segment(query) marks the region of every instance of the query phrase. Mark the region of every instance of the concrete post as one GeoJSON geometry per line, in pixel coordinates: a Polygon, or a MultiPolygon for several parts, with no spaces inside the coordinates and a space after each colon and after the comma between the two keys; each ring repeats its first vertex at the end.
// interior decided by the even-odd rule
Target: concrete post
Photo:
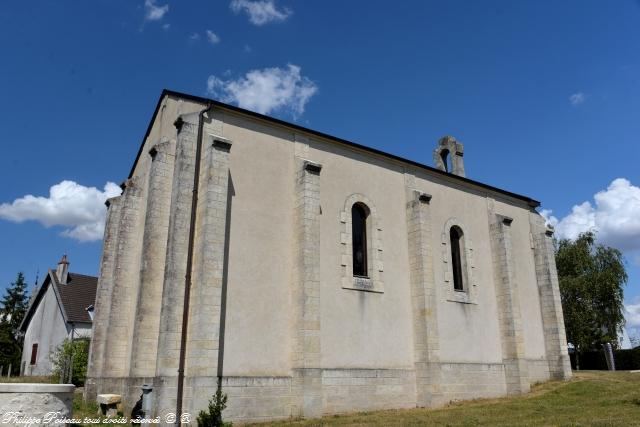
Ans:
{"type": "Polygon", "coordinates": [[[544,219],[538,214],[533,212],[529,215],[534,245],[534,257],[544,331],[546,356],[549,366],[550,378],[565,380],[571,378],[571,368],[567,345],[560,293],[553,244],[553,229],[545,226],[544,219]]]}
{"type": "Polygon", "coordinates": [[[516,280],[515,265],[513,258],[511,231],[512,218],[496,214],[490,213],[490,233],[496,288],[497,303],[501,333],[503,363],[505,368],[505,374],[507,393],[511,395],[529,392],[530,387],[527,362],[524,355],[524,341],[520,308],[518,297],[518,285],[516,280]]]}
{"type": "Polygon", "coordinates": [[[412,306],[414,338],[414,356],[416,376],[417,407],[432,407],[442,403],[442,393],[440,389],[441,379],[438,326],[437,319],[437,301],[435,281],[433,267],[433,256],[430,206],[431,196],[408,188],[407,217],[407,224],[412,306]]]}
{"type": "Polygon", "coordinates": [[[143,248],[140,275],[140,284],[138,292],[138,309],[136,313],[133,336],[132,357],[130,377],[153,377],[155,373],[162,294],[162,290],[168,233],[172,178],[175,156],[175,141],[164,141],[153,146],[149,153],[152,159],[149,176],[146,215],[144,227],[143,248]]]}
{"type": "Polygon", "coordinates": [[[320,175],[322,165],[296,158],[295,215],[295,253],[296,261],[294,269],[293,300],[296,316],[293,356],[293,393],[301,398],[299,415],[306,417],[319,417],[322,413],[322,371],[320,367],[321,356],[320,313],[320,175]]]}

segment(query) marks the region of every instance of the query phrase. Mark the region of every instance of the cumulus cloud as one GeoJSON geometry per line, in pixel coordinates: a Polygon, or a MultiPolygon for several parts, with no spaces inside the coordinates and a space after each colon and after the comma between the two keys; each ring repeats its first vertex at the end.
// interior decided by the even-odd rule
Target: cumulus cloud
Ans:
{"type": "Polygon", "coordinates": [[[111,182],[107,182],[102,191],[94,187],[88,187],[66,180],[51,186],[48,197],[28,195],[17,199],[10,203],[0,204],[0,218],[18,223],[31,220],[39,222],[46,227],[59,226],[65,227],[62,235],[81,241],[89,241],[100,240],[103,235],[106,208],[104,203],[107,199],[122,194],[119,186],[111,182]]]}
{"type": "Polygon", "coordinates": [[[586,95],[582,92],[578,92],[569,96],[569,100],[571,104],[571,105],[576,106],[582,104],[586,99],[586,95]]]}
{"type": "Polygon", "coordinates": [[[224,102],[234,103],[241,107],[263,114],[281,110],[291,113],[294,118],[302,114],[306,105],[318,89],[315,83],[306,77],[302,76],[300,66],[289,64],[283,68],[268,68],[249,71],[245,76],[234,79],[222,79],[213,75],[209,76],[207,83],[207,93],[220,99],[224,102]]]}
{"type": "Polygon", "coordinates": [[[626,322],[625,327],[630,337],[640,338],[640,302],[633,304],[625,304],[624,311],[626,322]]]}
{"type": "Polygon", "coordinates": [[[164,16],[169,10],[169,6],[168,4],[161,6],[156,5],[156,0],[145,0],[144,6],[145,10],[145,20],[150,21],[156,21],[161,20],[164,16]]]}
{"type": "Polygon", "coordinates": [[[558,237],[563,238],[575,239],[579,233],[591,230],[597,232],[599,240],[606,244],[617,248],[623,251],[631,251],[640,250],[640,187],[634,186],[627,179],[619,178],[612,181],[608,188],[599,192],[594,195],[595,205],[588,200],[581,204],[573,206],[572,211],[565,217],[559,220],[554,216],[550,210],[543,210],[541,213],[551,225],[555,226],[558,237]]]}
{"type": "Polygon", "coordinates": [[[220,39],[218,35],[209,30],[206,30],[206,34],[208,42],[214,45],[219,43],[220,41],[220,39]]]}
{"type": "Polygon", "coordinates": [[[292,13],[289,9],[278,9],[275,4],[274,0],[232,0],[230,4],[230,9],[236,13],[243,12],[247,14],[251,23],[255,25],[259,26],[274,22],[281,22],[287,19],[292,13]]]}
{"type": "Polygon", "coordinates": [[[625,315],[627,323],[626,326],[629,328],[640,328],[640,303],[635,304],[625,304],[625,315]]]}

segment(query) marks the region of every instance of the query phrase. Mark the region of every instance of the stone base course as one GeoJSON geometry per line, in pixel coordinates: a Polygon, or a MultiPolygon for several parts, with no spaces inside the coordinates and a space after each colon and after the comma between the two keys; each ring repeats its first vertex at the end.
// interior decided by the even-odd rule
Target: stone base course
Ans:
{"type": "MultiPolygon", "coordinates": [[[[416,371],[412,369],[318,369],[321,394],[321,416],[352,412],[410,408],[418,407],[416,388],[416,371]]],[[[287,376],[231,376],[222,378],[222,391],[228,395],[228,405],[224,413],[225,420],[237,422],[252,422],[298,418],[303,415],[304,397],[297,382],[299,375],[287,376]]],[[[430,406],[439,406],[450,402],[471,399],[507,396],[506,367],[501,363],[468,363],[444,362],[439,364],[441,397],[430,406]]],[[[122,393],[124,414],[128,414],[140,395],[142,383],[154,384],[153,394],[155,414],[163,416],[175,410],[175,377],[150,378],[108,378],[92,379],[85,387],[85,398],[94,402],[98,393],[122,393]]],[[[207,407],[209,401],[217,389],[218,377],[185,377],[184,410],[195,417],[199,411],[207,407]]],[[[521,362],[529,367],[529,385],[550,379],[548,363],[545,359],[526,359],[521,362]]]]}

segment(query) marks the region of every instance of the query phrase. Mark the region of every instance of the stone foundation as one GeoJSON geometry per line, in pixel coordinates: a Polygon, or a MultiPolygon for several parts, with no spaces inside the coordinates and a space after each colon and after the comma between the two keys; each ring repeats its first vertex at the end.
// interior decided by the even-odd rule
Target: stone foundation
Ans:
{"type": "MultiPolygon", "coordinates": [[[[424,406],[417,401],[416,371],[412,369],[318,369],[320,381],[319,388],[321,392],[321,416],[362,411],[412,408],[424,406]]],[[[223,419],[236,422],[254,422],[303,417],[304,398],[294,376],[270,377],[250,377],[232,376],[223,378],[222,388],[229,398],[223,419]]],[[[430,406],[438,406],[455,401],[483,398],[493,398],[507,395],[506,369],[503,363],[446,363],[439,363],[440,380],[438,387],[442,396],[430,406]]],[[[85,386],[85,399],[95,401],[96,395],[102,393],[122,394],[124,413],[128,415],[141,393],[142,384],[154,384],[153,395],[155,415],[164,415],[175,410],[175,377],[139,378],[105,378],[88,380],[85,386]]],[[[186,377],[183,409],[195,418],[200,410],[205,409],[217,389],[217,377],[186,377]]],[[[548,363],[545,359],[525,359],[524,363],[529,367],[529,385],[550,379],[548,363]]]]}

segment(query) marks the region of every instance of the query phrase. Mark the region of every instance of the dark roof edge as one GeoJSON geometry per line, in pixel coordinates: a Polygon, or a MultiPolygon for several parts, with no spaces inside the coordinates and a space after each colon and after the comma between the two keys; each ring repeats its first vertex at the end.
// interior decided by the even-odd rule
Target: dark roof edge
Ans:
{"type": "Polygon", "coordinates": [[[238,107],[207,98],[183,93],[165,89],[163,89],[158,101],[152,117],[142,141],[141,145],[129,174],[129,178],[132,178],[136,166],[143,150],[144,144],[150,133],[163,99],[167,95],[190,100],[196,102],[203,104],[210,104],[217,107],[222,108],[287,127],[326,139],[354,148],[368,152],[397,161],[437,174],[451,178],[455,180],[495,192],[526,202],[530,207],[534,208],[540,206],[540,202],[531,198],[464,177],[454,175],[427,165],[353,142],[318,131],[238,107]]]}

